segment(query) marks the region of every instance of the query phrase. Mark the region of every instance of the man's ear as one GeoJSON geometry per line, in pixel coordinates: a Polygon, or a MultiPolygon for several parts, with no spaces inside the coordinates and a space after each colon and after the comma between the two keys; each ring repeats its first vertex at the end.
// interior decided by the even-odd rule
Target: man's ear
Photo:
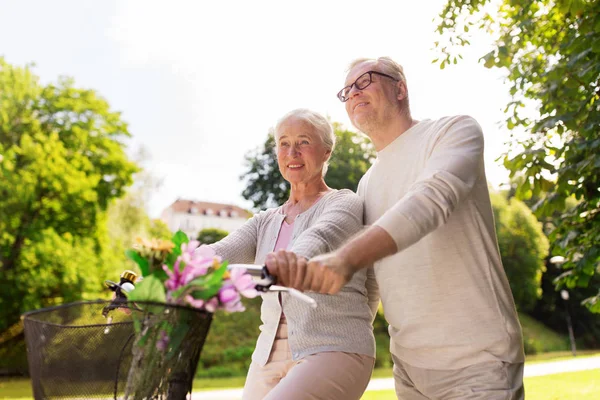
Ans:
{"type": "Polygon", "coordinates": [[[401,101],[407,98],[407,89],[406,85],[404,81],[400,81],[397,83],[398,87],[398,94],[397,99],[401,101]]]}

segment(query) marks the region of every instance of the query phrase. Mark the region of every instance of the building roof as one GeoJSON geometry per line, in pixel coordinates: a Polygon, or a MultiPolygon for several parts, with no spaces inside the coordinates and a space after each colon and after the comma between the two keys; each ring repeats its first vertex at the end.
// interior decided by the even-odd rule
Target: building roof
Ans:
{"type": "Polygon", "coordinates": [[[188,213],[193,214],[222,216],[231,217],[249,218],[253,215],[248,211],[240,207],[233,205],[218,203],[178,199],[168,207],[177,213],[188,213]]]}

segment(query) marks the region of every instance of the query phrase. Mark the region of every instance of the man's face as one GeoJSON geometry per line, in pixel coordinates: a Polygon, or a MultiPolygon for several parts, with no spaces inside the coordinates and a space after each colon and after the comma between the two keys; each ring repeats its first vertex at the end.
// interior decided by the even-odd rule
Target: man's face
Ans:
{"type": "MultiPolygon", "coordinates": [[[[348,95],[348,99],[345,103],[346,110],[351,121],[356,128],[367,134],[385,124],[385,119],[390,117],[390,112],[399,107],[397,82],[391,79],[376,74],[372,74],[372,83],[364,89],[360,90],[354,86],[348,95]]],[[[369,61],[356,65],[348,74],[345,82],[345,86],[351,85],[358,78],[365,73],[369,71],[374,71],[383,72],[375,61],[369,61]]]]}

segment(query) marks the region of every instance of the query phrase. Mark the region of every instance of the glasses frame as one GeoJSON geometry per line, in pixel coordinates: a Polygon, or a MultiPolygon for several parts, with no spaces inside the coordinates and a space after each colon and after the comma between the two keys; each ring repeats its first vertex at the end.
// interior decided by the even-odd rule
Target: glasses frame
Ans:
{"type": "Polygon", "coordinates": [[[373,82],[372,75],[373,74],[379,75],[393,80],[397,82],[401,81],[387,74],[376,71],[367,71],[359,76],[351,85],[347,86],[340,90],[337,94],[338,99],[342,102],[346,102],[350,97],[344,97],[342,93],[348,88],[348,93],[354,85],[359,90],[364,90],[373,82]],[[369,75],[369,82],[365,86],[361,87],[358,86],[357,83],[360,79],[364,77],[365,75],[369,75]]]}

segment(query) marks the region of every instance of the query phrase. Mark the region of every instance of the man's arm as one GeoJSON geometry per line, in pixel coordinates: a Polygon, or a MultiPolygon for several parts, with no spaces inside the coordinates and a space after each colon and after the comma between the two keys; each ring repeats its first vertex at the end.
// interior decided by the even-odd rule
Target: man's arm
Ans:
{"type": "Polygon", "coordinates": [[[362,233],[353,238],[339,249],[331,253],[325,254],[312,258],[307,264],[303,289],[332,294],[336,293],[351,279],[353,274],[362,268],[372,265],[374,262],[397,252],[397,246],[392,237],[382,228],[378,226],[371,226],[362,233]]]}
{"type": "Polygon", "coordinates": [[[281,285],[302,289],[304,281],[307,260],[318,254],[322,254],[337,248],[344,242],[362,229],[363,207],[361,199],[355,194],[346,190],[342,190],[330,195],[323,211],[312,224],[297,237],[289,251],[282,250],[268,254],[265,263],[270,273],[278,277],[278,281],[281,285]]]}
{"type": "Polygon", "coordinates": [[[400,199],[376,221],[376,223],[341,247],[338,251],[313,258],[308,263],[304,289],[318,291],[322,293],[337,293],[357,270],[385,257],[407,248],[446,222],[453,211],[469,194],[479,178],[483,160],[483,135],[480,127],[475,120],[469,117],[456,117],[453,122],[439,138],[424,170],[405,196],[400,199]]]}

